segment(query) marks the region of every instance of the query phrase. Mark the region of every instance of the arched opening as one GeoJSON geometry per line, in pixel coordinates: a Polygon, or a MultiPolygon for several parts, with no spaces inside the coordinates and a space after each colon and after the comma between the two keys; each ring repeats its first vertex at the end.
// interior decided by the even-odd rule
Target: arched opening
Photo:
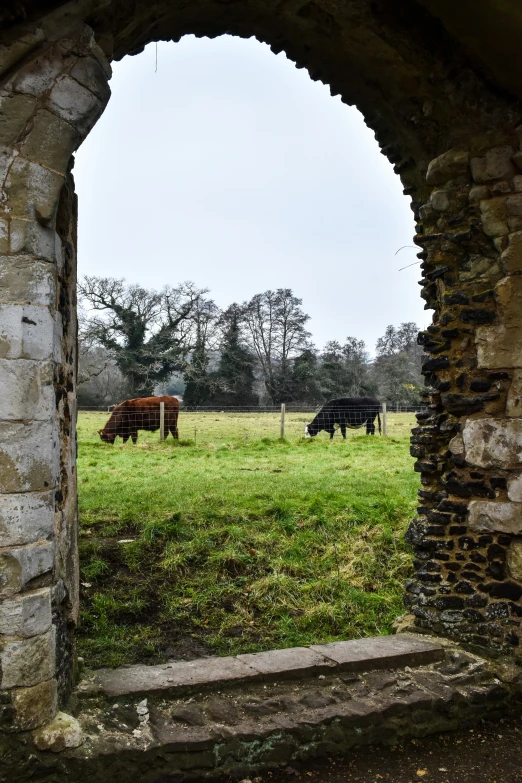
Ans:
{"type": "Polygon", "coordinates": [[[288,56],[361,110],[411,198],[417,223],[416,243],[422,248],[423,297],[435,310],[434,324],[420,336],[426,352],[427,408],[414,432],[412,451],[422,480],[421,503],[408,537],[416,551],[416,576],[406,587],[414,625],[491,651],[516,652],[519,642],[521,583],[519,489],[520,308],[521,155],[520,106],[492,85],[445,30],[419,3],[405,2],[394,15],[381,3],[333,8],[321,3],[240,3],[222,1],[109,7],[73,9],[59,5],[47,13],[29,6],[25,22],[16,8],[10,15],[3,53],[3,194],[0,237],[6,260],[2,347],[7,392],[3,411],[2,480],[8,519],[1,543],[6,576],[3,593],[18,611],[19,627],[2,652],[3,684],[9,703],[19,705],[33,687],[41,689],[42,698],[24,711],[13,705],[17,723],[29,729],[47,720],[71,688],[74,627],[78,616],[76,537],[75,400],[75,346],[76,202],[69,170],[70,157],[100,116],[109,98],[110,61],[138,51],[154,40],[179,40],[184,34],[255,36],[288,56]],[[37,626],[27,625],[21,606],[36,599],[42,603],[37,626]],[[29,673],[15,662],[34,649],[36,662],[29,673]]]}
{"type": "MultiPolygon", "coordinates": [[[[414,230],[409,198],[355,107],[347,107],[285,58],[256,41],[225,37],[203,41],[191,37],[123,61],[113,72],[111,104],[77,155],[74,172],[79,201],[78,274],[123,277],[145,288],[176,286],[189,276],[223,311],[268,289],[290,289],[302,302],[310,337],[288,355],[294,363],[306,348],[315,362],[306,384],[286,392],[285,446],[279,445],[280,415],[264,410],[272,405],[245,321],[241,320],[241,338],[253,357],[257,402],[236,404],[214,394],[197,406],[188,397],[178,423],[184,449],[159,448],[157,434],[139,433],[139,447],[101,444],[98,433],[109,417],[106,407],[135,394],[121,390],[125,377],[114,378],[117,397],[88,397],[81,381],[91,373],[98,385],[117,370],[80,355],[79,414],[79,474],[81,581],[85,618],[80,630],[80,654],[93,665],[100,666],[249,652],[386,633],[401,610],[403,586],[412,566],[402,539],[413,512],[418,479],[412,472],[408,437],[420,399],[420,352],[411,331],[408,360],[397,347],[396,369],[383,369],[367,356],[390,323],[418,322],[419,329],[431,321],[417,292],[418,265],[398,273],[411,257],[395,254],[414,230]],[[370,395],[397,403],[388,424],[389,441],[337,449],[341,434],[319,451],[304,441],[304,426],[327,399],[370,395]],[[328,341],[342,344],[351,336],[356,340],[361,374],[357,387],[346,366],[328,355],[328,341]],[[333,379],[335,370],[345,372],[345,381],[333,379]]],[[[224,351],[218,329],[206,339],[205,348],[214,357],[224,351]]],[[[90,350],[102,350],[88,317],[82,330],[90,350]]],[[[213,357],[206,377],[218,384],[219,360],[213,357]]],[[[190,377],[191,365],[175,379],[190,377]]]]}

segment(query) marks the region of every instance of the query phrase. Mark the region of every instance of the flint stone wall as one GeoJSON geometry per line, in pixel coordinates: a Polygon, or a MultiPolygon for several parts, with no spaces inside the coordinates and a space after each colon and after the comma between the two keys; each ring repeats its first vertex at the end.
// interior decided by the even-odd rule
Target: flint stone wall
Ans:
{"type": "Polygon", "coordinates": [[[518,512],[521,501],[520,412],[522,393],[522,109],[517,102],[496,91],[475,70],[443,27],[420,8],[390,17],[383,4],[347,0],[341,4],[280,2],[226,3],[209,0],[119,3],[103,0],[82,1],[29,4],[19,1],[5,17],[11,26],[0,38],[0,494],[0,596],[3,600],[0,633],[0,725],[11,730],[35,728],[51,719],[70,689],[74,675],[73,635],[78,613],[75,450],[76,320],[76,209],[71,156],[101,114],[109,98],[110,60],[139,52],[150,40],[178,40],[183,34],[256,36],[288,56],[361,110],[402,182],[416,217],[422,272],[422,295],[435,313],[432,325],[418,338],[425,349],[426,409],[413,433],[412,451],[422,484],[418,514],[407,535],[415,551],[415,576],[407,586],[407,601],[416,629],[444,634],[488,651],[518,651],[522,592],[518,512]]]}

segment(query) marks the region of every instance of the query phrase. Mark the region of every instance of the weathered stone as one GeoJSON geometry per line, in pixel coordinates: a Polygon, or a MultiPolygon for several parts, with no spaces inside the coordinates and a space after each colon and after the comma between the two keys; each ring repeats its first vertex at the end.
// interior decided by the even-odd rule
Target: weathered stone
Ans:
{"type": "Polygon", "coordinates": [[[54,557],[54,542],[40,542],[22,547],[13,547],[0,553],[0,596],[8,597],[14,595],[22,590],[34,579],[48,573],[52,570],[54,557]]]}
{"type": "Polygon", "coordinates": [[[344,669],[355,671],[360,671],[406,665],[414,666],[437,660],[441,657],[441,649],[431,641],[422,640],[407,634],[395,634],[397,635],[379,637],[320,645],[312,645],[310,649],[314,650],[335,662],[344,669]]]}
{"type": "Polygon", "coordinates": [[[55,323],[48,308],[25,304],[6,304],[0,306],[0,358],[13,359],[25,358],[39,360],[53,358],[54,348],[55,323]]]}
{"type": "Polygon", "coordinates": [[[522,417],[522,369],[516,369],[513,374],[512,381],[508,391],[506,406],[506,415],[510,417],[522,417]]]}
{"type": "Polygon", "coordinates": [[[54,366],[49,362],[40,362],[29,360],[22,360],[14,361],[6,359],[0,359],[0,374],[2,378],[2,393],[0,397],[0,420],[47,420],[53,415],[55,407],[55,399],[53,382],[54,378],[54,366]]]}
{"type": "Polygon", "coordinates": [[[0,96],[0,145],[12,145],[17,139],[24,129],[35,108],[35,99],[29,96],[17,94],[0,96]]]}
{"type": "Polygon", "coordinates": [[[509,576],[514,579],[522,583],[522,538],[513,538],[507,550],[507,567],[509,576]]]}
{"type": "Polygon", "coordinates": [[[473,204],[477,204],[481,201],[488,199],[490,195],[488,187],[484,185],[480,186],[475,186],[470,189],[469,194],[469,202],[473,204]]]}
{"type": "Polygon", "coordinates": [[[173,720],[186,723],[192,726],[201,726],[205,724],[205,719],[201,710],[194,705],[188,705],[177,707],[170,713],[173,720]]]}
{"type": "Polygon", "coordinates": [[[44,634],[19,641],[6,642],[0,652],[1,673],[0,688],[30,687],[53,678],[55,671],[55,641],[54,632],[51,630],[44,634]]]}
{"type": "Polygon", "coordinates": [[[522,474],[518,475],[510,478],[508,482],[508,495],[509,499],[515,502],[522,502],[522,474]]]}
{"type": "Polygon", "coordinates": [[[522,232],[518,231],[509,235],[509,244],[507,248],[501,255],[501,260],[504,270],[509,274],[520,272],[522,272],[522,232]]]}
{"type": "Polygon", "coordinates": [[[482,226],[485,234],[490,237],[497,237],[509,234],[508,219],[506,201],[504,197],[497,197],[480,202],[480,206],[482,218],[482,226]]]}
{"type": "Polygon", "coordinates": [[[522,367],[522,325],[520,321],[520,314],[522,306],[522,275],[511,275],[499,281],[495,287],[495,296],[497,303],[498,324],[485,328],[478,328],[476,335],[478,362],[480,367],[494,368],[505,367],[522,367]]]}
{"type": "Polygon", "coordinates": [[[60,711],[50,723],[36,731],[33,736],[34,742],[37,748],[41,751],[45,751],[60,752],[67,748],[77,748],[81,746],[83,742],[83,733],[79,722],[73,717],[60,711]]]}
{"type": "Polygon", "coordinates": [[[15,493],[32,491],[43,492],[56,486],[59,474],[59,460],[58,437],[54,423],[50,421],[26,424],[15,422],[0,422],[0,478],[2,491],[15,493]]]}
{"type": "Polygon", "coordinates": [[[105,106],[96,95],[68,75],[63,75],[57,81],[50,94],[49,103],[51,110],[69,123],[83,136],[89,132],[101,115],[105,106]]]}
{"type": "Polygon", "coordinates": [[[522,175],[516,175],[513,179],[513,188],[515,192],[522,192],[522,175]]]}
{"type": "Polygon", "coordinates": [[[519,170],[522,170],[522,152],[518,151],[520,152],[516,152],[513,156],[513,161],[519,170]]]}
{"type": "Polygon", "coordinates": [[[31,256],[0,256],[0,301],[4,303],[20,302],[36,305],[53,305],[56,297],[56,269],[49,263],[34,260],[31,256]]]}
{"type": "Polygon", "coordinates": [[[50,629],[52,620],[51,605],[51,588],[42,588],[42,589],[20,595],[10,599],[4,599],[0,604],[0,635],[25,637],[26,638],[44,633],[50,629]]]}
{"type": "Polygon", "coordinates": [[[517,193],[506,196],[505,200],[508,226],[511,232],[516,232],[522,229],[522,193],[517,193]]]}
{"type": "Polygon", "coordinates": [[[505,502],[471,501],[469,505],[469,529],[473,531],[486,533],[491,532],[499,532],[517,535],[522,533],[522,504],[505,502]]]}
{"type": "Polygon", "coordinates": [[[37,112],[33,120],[31,129],[20,148],[21,153],[25,158],[42,166],[51,169],[60,174],[65,174],[72,153],[79,146],[81,138],[77,130],[69,123],[52,113],[44,109],[37,112]]]}
{"type": "Polygon", "coordinates": [[[465,446],[466,459],[470,464],[482,467],[497,467],[509,469],[522,464],[522,421],[515,419],[479,419],[466,421],[462,434],[465,446]]]}
{"type": "Polygon", "coordinates": [[[111,67],[103,67],[101,62],[93,57],[83,57],[78,59],[74,67],[71,72],[71,76],[78,82],[99,98],[104,105],[108,102],[111,93],[108,83],[111,73],[111,67]]]}
{"type": "Polygon", "coordinates": [[[6,547],[33,543],[51,538],[54,532],[54,492],[37,493],[11,494],[0,496],[0,547],[6,547]]]}
{"type": "Polygon", "coordinates": [[[32,730],[46,724],[52,720],[56,712],[57,706],[57,685],[56,680],[52,679],[29,688],[13,689],[12,694],[12,702],[14,709],[16,726],[22,730],[32,730]]]}
{"type": "Polygon", "coordinates": [[[214,698],[209,701],[207,707],[207,711],[211,718],[221,723],[233,725],[238,722],[239,718],[237,706],[229,700],[214,698]]]}
{"type": "Polygon", "coordinates": [[[236,657],[253,669],[263,674],[287,676],[301,675],[307,673],[320,672],[327,669],[331,666],[331,662],[325,659],[324,656],[308,648],[298,647],[251,654],[241,654],[236,657]]]}
{"type": "Polygon", "coordinates": [[[35,220],[19,219],[13,218],[10,222],[10,248],[5,251],[14,254],[26,254],[38,259],[53,263],[57,262],[61,257],[61,245],[58,237],[54,229],[42,225],[35,220]]]}
{"type": "Polygon", "coordinates": [[[429,164],[426,177],[426,181],[431,185],[440,185],[444,184],[450,180],[466,176],[469,171],[469,153],[465,150],[452,149],[432,160],[429,164]]]}
{"type": "Polygon", "coordinates": [[[483,280],[488,281],[496,281],[502,274],[498,262],[494,259],[486,257],[473,257],[464,264],[459,271],[459,279],[462,283],[474,280],[479,281],[483,280]]]}
{"type": "Polygon", "coordinates": [[[5,187],[7,195],[7,205],[12,216],[31,220],[35,219],[43,225],[49,225],[55,217],[60,193],[64,183],[63,175],[20,157],[15,160],[10,168],[5,187]]]}
{"type": "Polygon", "coordinates": [[[444,190],[437,190],[432,192],[430,200],[431,205],[433,209],[439,212],[443,212],[449,209],[450,205],[450,201],[448,193],[444,190]]]}
{"type": "Polygon", "coordinates": [[[513,149],[510,145],[489,149],[485,156],[472,158],[470,162],[472,176],[476,183],[483,184],[492,180],[503,179],[510,179],[514,173],[513,162],[512,164],[513,149]]]}

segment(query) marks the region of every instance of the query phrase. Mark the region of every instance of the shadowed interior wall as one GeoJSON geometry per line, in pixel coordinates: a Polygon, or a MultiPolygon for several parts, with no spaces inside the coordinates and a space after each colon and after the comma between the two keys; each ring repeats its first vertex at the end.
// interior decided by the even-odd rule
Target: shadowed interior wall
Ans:
{"type": "Polygon", "coordinates": [[[422,482],[418,515],[408,534],[415,551],[415,577],[406,587],[410,627],[440,633],[491,652],[514,651],[519,646],[522,586],[522,112],[516,99],[489,81],[438,19],[412,0],[393,4],[360,0],[285,0],[197,0],[193,2],[82,0],[68,3],[13,3],[6,13],[0,43],[0,492],[0,552],[1,726],[13,729],[33,728],[48,721],[69,691],[74,677],[73,635],[78,613],[75,448],[75,316],[76,210],[70,158],[100,116],[109,98],[110,60],[141,51],[150,40],[178,40],[183,34],[255,36],[288,56],[361,110],[411,198],[422,262],[422,295],[435,313],[433,323],[419,338],[424,346],[428,412],[420,416],[411,447],[422,482]]]}

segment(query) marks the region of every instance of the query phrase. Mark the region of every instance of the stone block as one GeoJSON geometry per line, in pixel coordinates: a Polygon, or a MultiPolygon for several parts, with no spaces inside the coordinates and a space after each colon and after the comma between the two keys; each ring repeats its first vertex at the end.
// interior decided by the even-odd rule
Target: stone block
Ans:
{"type": "Polygon", "coordinates": [[[522,276],[516,275],[509,275],[498,282],[495,287],[495,297],[497,304],[497,323],[484,327],[477,328],[476,337],[478,363],[479,367],[493,368],[511,368],[522,367],[522,324],[520,316],[522,309],[522,276]]]}
{"type": "Polygon", "coordinates": [[[522,582],[522,537],[517,537],[512,539],[507,551],[507,557],[506,561],[508,573],[508,576],[517,581],[522,582]]]}
{"type": "Polygon", "coordinates": [[[509,234],[507,207],[505,197],[497,197],[480,202],[480,206],[482,221],[482,227],[486,235],[490,237],[497,237],[509,234]]]}
{"type": "Polygon", "coordinates": [[[73,125],[83,138],[87,135],[101,115],[105,106],[96,95],[68,75],[63,75],[58,79],[49,96],[49,108],[60,117],[73,125]]]}
{"type": "Polygon", "coordinates": [[[61,174],[65,174],[72,154],[81,142],[81,137],[75,128],[69,123],[44,108],[43,110],[38,111],[32,123],[32,127],[20,148],[21,154],[27,159],[61,174]]]}
{"type": "Polygon", "coordinates": [[[27,639],[5,643],[0,653],[1,672],[0,681],[0,688],[6,689],[21,687],[30,687],[52,679],[55,673],[55,632],[51,630],[44,634],[27,639]]]}
{"type": "Polygon", "coordinates": [[[498,262],[494,259],[486,257],[473,256],[462,266],[459,272],[459,281],[466,282],[472,280],[477,280],[492,281],[496,282],[501,275],[501,270],[498,262]]]}
{"type": "Polygon", "coordinates": [[[60,74],[64,67],[62,58],[47,51],[45,55],[31,60],[22,68],[17,68],[13,77],[7,81],[5,87],[13,92],[22,94],[36,98],[41,98],[49,91],[60,74]]]}
{"type": "Polygon", "coordinates": [[[236,658],[262,674],[277,674],[283,677],[300,676],[307,673],[320,673],[326,671],[332,666],[332,662],[310,648],[297,647],[250,654],[241,654],[236,658]]]}
{"type": "Polygon", "coordinates": [[[53,382],[54,366],[51,362],[40,362],[22,359],[16,360],[0,359],[0,372],[2,392],[0,396],[0,420],[47,420],[53,417],[55,407],[55,398],[53,382]]]}
{"type": "Polygon", "coordinates": [[[0,604],[0,634],[7,636],[16,636],[27,638],[45,633],[51,628],[52,619],[51,604],[51,587],[41,589],[19,595],[10,599],[4,599],[0,604]]]}
{"type": "Polygon", "coordinates": [[[11,698],[14,709],[16,727],[21,730],[32,730],[48,723],[53,719],[57,709],[57,685],[56,680],[52,679],[28,688],[13,689],[11,698]]]}
{"type": "Polygon", "coordinates": [[[24,254],[48,262],[55,263],[60,260],[57,256],[57,248],[61,256],[61,245],[54,229],[43,226],[35,220],[19,219],[12,218],[10,225],[10,247],[9,252],[12,254],[24,254]]]}
{"type": "Polygon", "coordinates": [[[522,369],[516,369],[513,374],[512,381],[508,391],[506,406],[506,413],[508,417],[522,417],[522,369]]]}
{"type": "Polygon", "coordinates": [[[54,320],[48,308],[34,305],[18,304],[0,304],[0,359],[30,359],[39,360],[52,359],[54,355],[54,320]]]}
{"type": "Polygon", "coordinates": [[[0,218],[0,255],[8,254],[9,250],[9,224],[7,220],[0,218]]]}
{"type": "Polygon", "coordinates": [[[54,532],[54,491],[42,493],[11,494],[0,496],[0,547],[18,546],[52,539],[54,532]]]}
{"type": "Polygon", "coordinates": [[[50,723],[36,731],[33,737],[36,747],[41,751],[45,751],[60,752],[67,748],[78,748],[83,742],[83,735],[81,727],[79,723],[74,717],[64,713],[59,712],[50,723]]]}
{"type": "Polygon", "coordinates": [[[56,486],[59,473],[59,448],[56,422],[35,422],[28,424],[20,423],[0,422],[0,492],[43,492],[56,486]]]}
{"type": "Polygon", "coordinates": [[[517,193],[506,196],[505,200],[508,228],[513,232],[519,231],[522,227],[522,193],[517,193]]]}
{"type": "Polygon", "coordinates": [[[427,169],[426,181],[431,185],[441,185],[455,178],[465,177],[469,171],[469,156],[468,151],[452,149],[431,161],[427,169]]]}
{"type": "Polygon", "coordinates": [[[56,214],[60,193],[64,183],[63,175],[18,156],[11,167],[5,185],[7,196],[6,205],[13,217],[31,219],[36,219],[40,224],[47,225],[51,224],[56,214]]]}
{"type": "Polygon", "coordinates": [[[515,192],[521,192],[522,190],[522,175],[516,175],[513,179],[513,188],[515,192]]]}
{"type": "Polygon", "coordinates": [[[501,180],[510,179],[514,173],[514,167],[512,162],[512,158],[514,150],[511,146],[502,146],[489,150],[483,157],[475,157],[471,159],[470,163],[472,175],[475,182],[479,184],[484,184],[492,180],[501,180]]]}
{"type": "Polygon", "coordinates": [[[35,544],[31,544],[24,547],[12,548],[0,552],[0,596],[10,597],[20,592],[33,580],[46,574],[51,574],[54,560],[54,544],[50,542],[40,542],[35,544]]]}
{"type": "Polygon", "coordinates": [[[490,418],[484,419],[466,420],[462,434],[464,440],[466,461],[471,465],[479,467],[493,467],[505,469],[511,469],[522,465],[522,420],[516,419],[497,419],[490,418]]]}
{"type": "Polygon", "coordinates": [[[30,256],[0,256],[0,303],[17,303],[35,304],[47,306],[54,306],[56,297],[56,267],[44,261],[36,261],[30,256]]]}
{"type": "Polygon", "coordinates": [[[432,192],[430,200],[431,207],[438,212],[444,212],[449,208],[450,204],[450,200],[448,194],[445,190],[436,190],[432,192]]]}
{"type": "Polygon", "coordinates": [[[509,244],[507,248],[501,255],[501,262],[504,269],[507,274],[522,272],[522,232],[514,232],[509,237],[509,244]]]}
{"type": "Polygon", "coordinates": [[[418,666],[434,662],[444,657],[443,648],[431,640],[421,639],[413,635],[404,634],[353,640],[320,645],[313,645],[309,648],[331,660],[342,668],[352,671],[368,671],[385,668],[393,668],[401,666],[418,666]]]}
{"type": "Polygon", "coordinates": [[[470,530],[479,533],[504,533],[518,535],[522,532],[522,504],[510,502],[472,501],[469,505],[469,518],[468,525],[470,530]]]}
{"type": "Polygon", "coordinates": [[[34,110],[36,103],[35,99],[31,96],[16,94],[0,95],[0,145],[12,146],[20,134],[25,128],[34,110]]]}
{"type": "Polygon", "coordinates": [[[522,473],[511,477],[507,483],[507,490],[509,499],[515,502],[522,502],[522,473]]]}
{"type": "Polygon", "coordinates": [[[71,72],[71,76],[78,82],[92,93],[97,96],[104,105],[108,103],[111,93],[108,82],[109,76],[106,70],[98,60],[92,57],[81,57],[77,62],[71,72]]]}

